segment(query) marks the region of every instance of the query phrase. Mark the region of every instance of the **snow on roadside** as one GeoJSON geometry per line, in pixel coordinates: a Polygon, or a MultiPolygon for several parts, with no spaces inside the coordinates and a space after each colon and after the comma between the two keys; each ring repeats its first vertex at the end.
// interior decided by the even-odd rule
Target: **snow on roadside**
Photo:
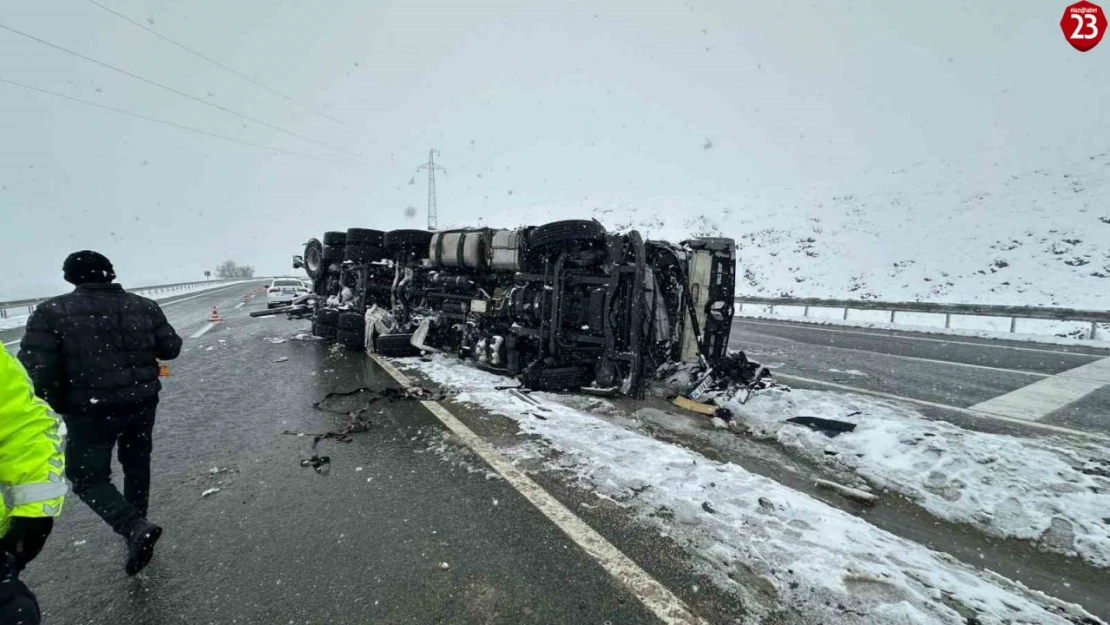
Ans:
{"type": "MultiPolygon", "coordinates": [[[[755,617],[774,615],[804,623],[906,624],[965,623],[972,614],[981,623],[1102,623],[1079,607],[1059,601],[989,573],[980,572],[949,557],[882,531],[855,517],[732,464],[714,462],[694,452],[636,433],[556,402],[545,402],[544,420],[530,416],[535,406],[495,388],[505,379],[468,367],[449,358],[401,359],[399,366],[415,369],[433,381],[457,391],[456,400],[475,404],[516,421],[524,432],[539,436],[547,450],[560,452],[547,466],[570,472],[587,488],[628,508],[643,523],[654,526],[687,548],[725,590],[744,596],[755,617]]],[[[535,445],[522,445],[502,452],[515,458],[518,451],[535,445]]]]}
{"type": "Polygon", "coordinates": [[[905,495],[939,518],[973,525],[990,534],[1034,541],[1045,549],[1080,557],[1094,566],[1110,568],[1110,452],[1093,446],[1086,448],[1062,439],[1030,439],[966,430],[946,422],[929,420],[914,410],[889,401],[845,393],[797,389],[787,392],[774,389],[754,395],[747,403],[725,402],[737,417],[750,427],[755,438],[776,440],[791,451],[830,468],[849,471],[875,485],[905,495]],[[797,416],[813,416],[856,423],[856,430],[832,438],[785,420],[797,416]]]}
{"type": "Polygon", "coordinates": [[[855,320],[849,320],[794,316],[778,314],[774,315],[745,311],[736,314],[737,319],[785,321],[816,326],[889,330],[932,335],[957,336],[1068,346],[1073,346],[1105,349],[1110,347],[1110,341],[1106,335],[1110,331],[1109,324],[1098,324],[1098,338],[1094,339],[1027,333],[1012,333],[996,331],[956,328],[948,328],[925,325],[855,320]]]}

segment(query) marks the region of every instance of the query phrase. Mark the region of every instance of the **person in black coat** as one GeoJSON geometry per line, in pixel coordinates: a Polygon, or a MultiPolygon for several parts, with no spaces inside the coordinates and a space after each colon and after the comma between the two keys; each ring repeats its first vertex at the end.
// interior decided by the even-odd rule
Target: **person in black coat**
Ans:
{"type": "Polygon", "coordinates": [[[75,493],[128,542],[128,554],[124,570],[132,576],[148,564],[162,529],[146,519],[149,495],[152,434],[160,386],[158,361],[177,358],[183,343],[155,301],[127,292],[116,282],[113,266],[104,255],[86,250],[70,254],[63,264],[64,280],[76,286],[75,290],[39,304],[29,318],[18,356],[33,381],[36,393],[64,417],[68,432],[66,455],[67,472],[75,493]],[[111,453],[117,443],[124,476],[124,491],[121,495],[111,481],[111,453]]]}

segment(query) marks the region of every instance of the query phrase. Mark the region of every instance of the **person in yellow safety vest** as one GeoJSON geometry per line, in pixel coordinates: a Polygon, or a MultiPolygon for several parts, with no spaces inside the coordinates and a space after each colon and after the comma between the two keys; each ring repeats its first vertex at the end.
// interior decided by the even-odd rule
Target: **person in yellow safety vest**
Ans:
{"type": "Polygon", "coordinates": [[[21,364],[5,349],[0,347],[0,511],[0,623],[7,625],[38,625],[41,619],[36,597],[18,577],[23,568],[39,554],[53,527],[53,519],[60,514],[67,489],[64,473],[64,426],[46,402],[36,397],[31,381],[21,364]]]}

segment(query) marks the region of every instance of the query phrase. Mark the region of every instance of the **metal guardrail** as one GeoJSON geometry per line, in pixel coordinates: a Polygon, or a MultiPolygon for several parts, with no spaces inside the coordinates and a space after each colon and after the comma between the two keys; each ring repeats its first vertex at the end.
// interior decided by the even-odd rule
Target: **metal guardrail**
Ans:
{"type": "MultiPolygon", "coordinates": [[[[130,292],[146,295],[152,295],[176,291],[186,291],[192,287],[204,285],[234,282],[255,279],[233,278],[227,279],[207,280],[132,288],[126,289],[130,292]]],[[[12,315],[11,311],[26,308],[27,314],[31,313],[38,304],[51,298],[32,298],[34,299],[17,300],[5,302],[0,302],[0,318],[7,318],[12,315]]],[[[261,277],[257,280],[266,279],[261,277]]]]}
{"type": "Polygon", "coordinates": [[[898,312],[945,314],[945,328],[951,328],[951,316],[978,316],[1010,318],[1010,333],[1016,332],[1017,319],[1034,319],[1090,323],[1089,339],[1093,339],[1097,332],[1097,323],[1110,323],[1110,312],[1066,308],[1005,306],[966,304],[952,304],[917,302],[887,302],[871,300],[847,300],[808,298],[767,298],[742,296],[734,299],[739,304],[738,311],[742,313],[744,304],[750,304],[770,306],[771,315],[775,306],[803,307],[803,317],[809,317],[809,308],[844,309],[843,319],[847,319],[849,310],[890,311],[890,323],[895,323],[898,312]]]}

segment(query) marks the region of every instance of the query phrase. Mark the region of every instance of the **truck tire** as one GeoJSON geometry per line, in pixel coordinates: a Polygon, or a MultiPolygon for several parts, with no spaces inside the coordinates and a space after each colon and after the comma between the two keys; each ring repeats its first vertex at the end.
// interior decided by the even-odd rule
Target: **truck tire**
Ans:
{"type": "Polygon", "coordinates": [[[339,311],[333,308],[322,308],[315,314],[315,321],[321,325],[338,326],[339,311]]]}
{"type": "Polygon", "coordinates": [[[380,248],[384,246],[384,239],[385,233],[379,230],[359,228],[351,228],[346,231],[345,245],[359,245],[380,248]]]}
{"type": "Polygon", "coordinates": [[[346,233],[338,231],[329,231],[324,233],[322,241],[324,246],[336,246],[341,248],[346,245],[346,233]]]}
{"type": "Polygon", "coordinates": [[[407,357],[420,355],[420,350],[411,345],[412,334],[387,334],[376,337],[375,350],[384,357],[407,357]]]}
{"type": "Polygon", "coordinates": [[[337,325],[339,329],[348,330],[363,330],[365,327],[365,322],[362,316],[356,312],[341,312],[338,317],[337,325]]]}
{"type": "Polygon", "coordinates": [[[588,367],[553,367],[537,371],[532,375],[522,377],[522,382],[528,389],[544,391],[559,391],[576,390],[591,383],[594,378],[594,372],[588,367]]]}
{"type": "Polygon", "coordinates": [[[426,257],[433,233],[423,230],[401,229],[387,232],[384,237],[384,245],[387,251],[392,254],[407,253],[415,253],[422,257],[426,257]]]}
{"type": "Polygon", "coordinates": [[[317,319],[312,322],[312,331],[313,335],[319,337],[327,339],[335,339],[338,331],[337,326],[324,324],[317,319]]]}
{"type": "Polygon", "coordinates": [[[345,246],[335,246],[326,244],[323,245],[321,257],[324,263],[325,264],[333,262],[341,262],[344,256],[345,246]]]}
{"type": "Polygon", "coordinates": [[[358,264],[364,264],[384,259],[387,255],[382,247],[352,243],[348,243],[344,249],[344,260],[351,261],[358,264]]]}
{"type": "Polygon", "coordinates": [[[304,263],[307,275],[314,281],[318,281],[324,266],[322,255],[323,247],[320,241],[312,237],[305,245],[304,256],[304,263]]]}
{"type": "Polygon", "coordinates": [[[357,330],[338,328],[336,332],[336,341],[348,349],[354,351],[361,351],[365,349],[365,343],[364,332],[361,328],[357,330]]]}
{"type": "Polygon", "coordinates": [[[539,249],[558,244],[573,242],[604,242],[607,230],[600,223],[590,220],[564,220],[543,225],[535,228],[529,235],[528,243],[530,248],[539,249]]]}

